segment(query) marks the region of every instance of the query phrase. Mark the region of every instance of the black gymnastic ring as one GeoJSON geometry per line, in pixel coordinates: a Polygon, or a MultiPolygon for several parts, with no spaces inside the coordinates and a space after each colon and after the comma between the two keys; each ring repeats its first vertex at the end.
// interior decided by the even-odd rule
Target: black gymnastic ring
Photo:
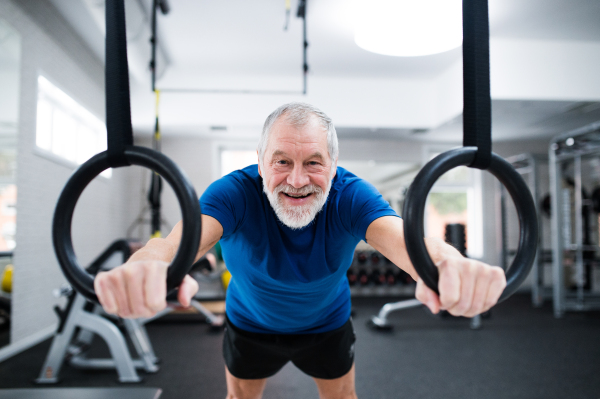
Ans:
{"type": "MultiPolygon", "coordinates": [[[[431,188],[438,178],[446,172],[458,166],[469,166],[472,162],[477,151],[477,147],[465,147],[445,152],[434,158],[422,168],[415,178],[408,191],[405,199],[403,213],[406,248],[410,258],[418,274],[427,286],[439,294],[438,287],[439,274],[437,268],[429,256],[423,239],[424,235],[424,214],[426,199],[431,188]]],[[[519,173],[506,161],[493,152],[491,163],[487,170],[491,172],[506,188],[513,200],[518,214],[520,234],[518,250],[511,266],[506,273],[507,285],[499,300],[504,300],[514,293],[526,278],[534,261],[538,239],[538,225],[535,206],[528,187],[519,173]]]]}
{"type": "MultiPolygon", "coordinates": [[[[198,198],[190,181],[176,164],[163,154],[147,148],[127,145],[124,154],[129,163],[149,168],[167,180],[175,192],[181,208],[183,223],[183,230],[180,246],[167,274],[167,292],[173,291],[181,282],[193,264],[199,246],[201,233],[201,212],[198,198]]],[[[79,264],[74,252],[71,234],[72,219],[76,203],[86,186],[103,171],[109,168],[108,156],[106,151],[96,155],[80,166],[72,175],[65,186],[58,200],[55,210],[52,229],[53,245],[61,268],[68,281],[76,291],[93,301],[98,302],[94,289],[94,277],[86,272],[79,264]]]]}

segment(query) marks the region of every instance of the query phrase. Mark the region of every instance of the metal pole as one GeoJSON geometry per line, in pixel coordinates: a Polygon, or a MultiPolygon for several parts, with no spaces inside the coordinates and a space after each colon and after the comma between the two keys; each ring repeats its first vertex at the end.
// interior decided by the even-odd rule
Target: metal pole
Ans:
{"type": "Polygon", "coordinates": [[[564,284],[563,261],[563,241],[562,236],[563,230],[561,224],[562,220],[561,191],[559,186],[560,164],[557,160],[555,151],[559,148],[557,143],[551,143],[549,151],[550,197],[551,195],[551,224],[552,234],[551,238],[553,259],[552,258],[553,270],[553,305],[555,317],[559,318],[564,315],[564,284]]]}
{"type": "Polygon", "coordinates": [[[583,244],[583,220],[582,211],[583,207],[582,188],[582,163],[581,156],[577,156],[574,161],[574,173],[575,191],[574,196],[575,202],[574,206],[575,214],[576,264],[575,273],[575,277],[577,288],[577,298],[578,302],[583,303],[584,299],[584,294],[583,290],[584,286],[583,244]]]}

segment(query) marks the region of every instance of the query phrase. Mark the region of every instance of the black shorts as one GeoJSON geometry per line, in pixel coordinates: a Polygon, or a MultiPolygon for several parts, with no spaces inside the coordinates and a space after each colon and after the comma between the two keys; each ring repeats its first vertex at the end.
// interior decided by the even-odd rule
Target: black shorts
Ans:
{"type": "Polygon", "coordinates": [[[309,376],[321,379],[333,379],[341,377],[349,372],[354,362],[354,353],[355,333],[350,319],[340,328],[328,332],[311,334],[269,334],[248,332],[235,326],[226,317],[223,347],[223,355],[229,372],[234,376],[241,379],[258,379],[267,378],[274,375],[289,361],[309,376]]]}

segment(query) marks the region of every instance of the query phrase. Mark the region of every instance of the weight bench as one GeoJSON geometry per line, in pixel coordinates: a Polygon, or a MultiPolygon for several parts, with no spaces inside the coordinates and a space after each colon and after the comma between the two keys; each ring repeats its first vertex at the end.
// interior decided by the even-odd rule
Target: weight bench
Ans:
{"type": "MultiPolygon", "coordinates": [[[[82,295],[76,292],[68,285],[54,292],[56,296],[64,296],[68,298],[67,306],[61,310],[57,305],[54,309],[58,316],[60,322],[45,361],[38,377],[35,382],[39,384],[53,384],[58,382],[61,368],[66,359],[72,367],[83,369],[116,369],[119,381],[123,383],[136,383],[142,380],[135,369],[141,369],[152,374],[159,370],[158,361],[144,326],[149,322],[172,312],[174,307],[169,307],[150,318],[124,319],[105,313],[100,305],[90,302],[82,295]],[[95,335],[100,337],[106,342],[112,358],[88,358],[87,352],[95,335]],[[132,357],[124,335],[114,322],[122,323],[138,357],[132,357]]],[[[120,252],[123,258],[115,263],[121,264],[127,260],[138,244],[118,239],[98,257],[87,270],[94,275],[109,263],[112,257],[120,252]]],[[[192,300],[191,304],[198,312],[202,313],[213,328],[222,327],[225,317],[215,315],[202,306],[198,301],[192,300]]]]}

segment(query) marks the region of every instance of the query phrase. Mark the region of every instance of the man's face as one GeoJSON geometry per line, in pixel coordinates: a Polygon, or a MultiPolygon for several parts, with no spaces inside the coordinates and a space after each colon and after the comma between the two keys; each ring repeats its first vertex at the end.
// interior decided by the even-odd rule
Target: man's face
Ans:
{"type": "Polygon", "coordinates": [[[273,124],[262,165],[259,161],[259,172],[263,179],[264,190],[279,219],[287,226],[294,229],[302,228],[310,223],[323,206],[326,200],[335,171],[332,173],[332,161],[328,152],[326,133],[323,128],[314,118],[301,129],[287,124],[284,116],[273,124]]]}

